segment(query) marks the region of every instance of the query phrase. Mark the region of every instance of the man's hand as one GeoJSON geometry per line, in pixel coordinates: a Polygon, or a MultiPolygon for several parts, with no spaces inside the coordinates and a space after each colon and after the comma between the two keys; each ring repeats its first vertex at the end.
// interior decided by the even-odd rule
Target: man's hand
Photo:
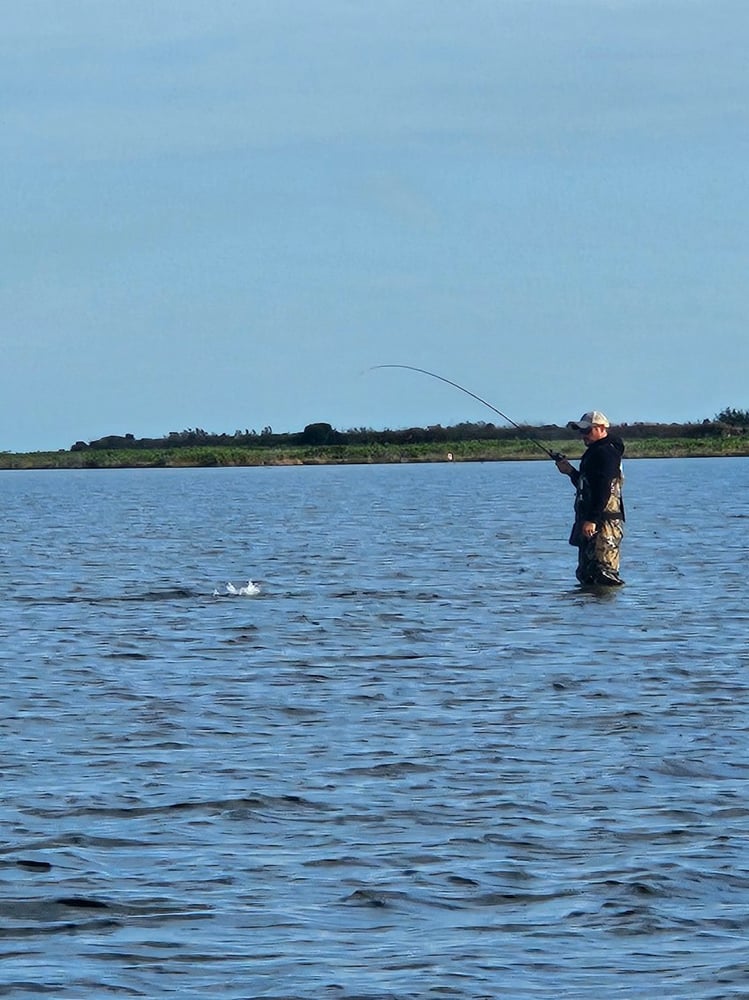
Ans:
{"type": "Polygon", "coordinates": [[[557,468],[561,473],[565,475],[570,476],[575,472],[574,468],[567,459],[560,459],[555,462],[557,468]]]}
{"type": "Polygon", "coordinates": [[[582,525],[581,530],[582,534],[586,539],[590,539],[595,535],[597,530],[597,526],[595,522],[586,521],[582,525]]]}

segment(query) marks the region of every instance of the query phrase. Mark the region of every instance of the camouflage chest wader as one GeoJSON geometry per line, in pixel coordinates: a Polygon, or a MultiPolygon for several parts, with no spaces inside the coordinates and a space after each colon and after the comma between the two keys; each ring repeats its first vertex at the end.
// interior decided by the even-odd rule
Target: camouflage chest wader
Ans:
{"type": "Polygon", "coordinates": [[[597,532],[589,539],[584,538],[581,530],[582,524],[587,518],[581,513],[585,508],[587,486],[584,476],[580,477],[575,503],[575,521],[569,543],[578,547],[578,564],[575,575],[582,585],[619,585],[623,583],[619,575],[620,557],[620,546],[623,536],[622,518],[623,512],[622,489],[623,477],[620,473],[612,482],[610,495],[604,508],[603,518],[597,525],[597,532]]]}

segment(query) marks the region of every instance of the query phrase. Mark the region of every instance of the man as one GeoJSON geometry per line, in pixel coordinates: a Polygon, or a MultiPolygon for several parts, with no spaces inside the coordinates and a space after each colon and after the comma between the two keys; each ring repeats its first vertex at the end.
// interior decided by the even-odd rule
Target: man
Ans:
{"type": "Polygon", "coordinates": [[[559,472],[569,477],[576,489],[575,504],[575,520],[569,540],[570,544],[578,547],[577,580],[584,585],[618,586],[625,582],[619,577],[620,547],[625,517],[622,496],[622,482],[621,457],[624,451],[624,445],[620,438],[609,433],[610,422],[601,411],[586,412],[578,421],[571,421],[566,425],[581,434],[586,447],[577,471],[564,457],[556,461],[559,472]]]}

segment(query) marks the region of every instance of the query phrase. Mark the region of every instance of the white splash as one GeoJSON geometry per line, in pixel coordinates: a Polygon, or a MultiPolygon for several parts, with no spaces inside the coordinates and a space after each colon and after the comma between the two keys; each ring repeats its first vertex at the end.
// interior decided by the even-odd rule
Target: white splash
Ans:
{"type": "Polygon", "coordinates": [[[231,582],[227,583],[226,588],[227,594],[234,596],[254,596],[260,593],[260,587],[257,585],[250,579],[246,586],[235,588],[231,582]]]}

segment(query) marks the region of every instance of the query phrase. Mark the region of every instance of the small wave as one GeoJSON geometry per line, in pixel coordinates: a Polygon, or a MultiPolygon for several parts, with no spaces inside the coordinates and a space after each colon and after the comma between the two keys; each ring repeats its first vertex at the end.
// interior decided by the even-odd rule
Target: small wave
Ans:
{"type": "Polygon", "coordinates": [[[408,895],[405,891],[400,891],[373,889],[358,889],[345,898],[344,902],[356,905],[379,907],[387,907],[392,906],[398,902],[408,899],[408,895]]]}

